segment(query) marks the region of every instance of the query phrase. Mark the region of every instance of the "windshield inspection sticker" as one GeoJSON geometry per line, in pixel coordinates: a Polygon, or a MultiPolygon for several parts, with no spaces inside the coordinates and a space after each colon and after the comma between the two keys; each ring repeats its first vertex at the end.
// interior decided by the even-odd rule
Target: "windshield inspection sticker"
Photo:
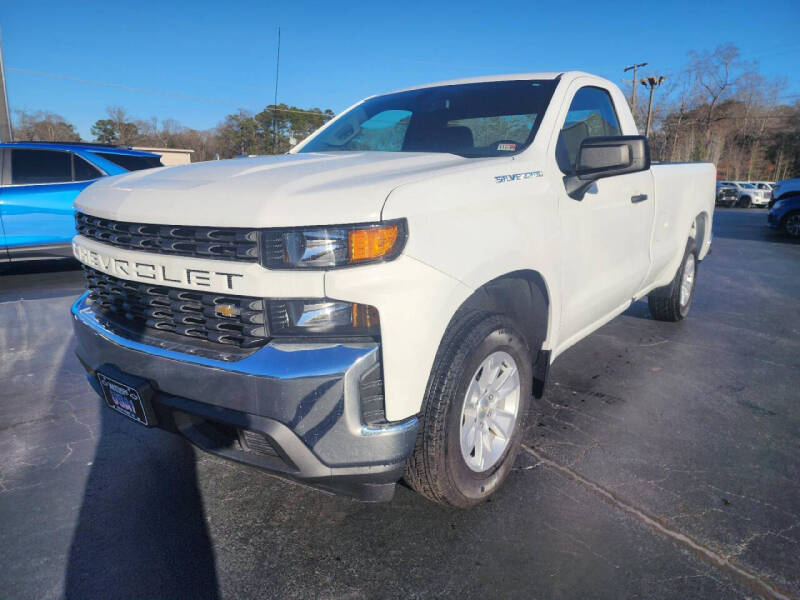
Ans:
{"type": "Polygon", "coordinates": [[[499,143],[497,147],[498,152],[499,151],[516,151],[516,143],[499,143]]]}
{"type": "Polygon", "coordinates": [[[519,181],[530,178],[535,177],[542,177],[543,175],[541,171],[530,171],[528,172],[519,173],[504,175],[494,176],[496,183],[501,183],[513,181],[519,181]]]}

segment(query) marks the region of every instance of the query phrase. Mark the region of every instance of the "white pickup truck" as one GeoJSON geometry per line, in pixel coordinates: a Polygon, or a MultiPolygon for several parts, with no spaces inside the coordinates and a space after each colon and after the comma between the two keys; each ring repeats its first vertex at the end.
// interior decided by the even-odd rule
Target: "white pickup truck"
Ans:
{"type": "Polygon", "coordinates": [[[74,254],[84,264],[88,289],[72,307],[79,356],[95,389],[110,407],[142,424],[176,431],[206,450],[318,488],[367,500],[389,500],[400,477],[431,500],[457,507],[471,507],[497,490],[512,467],[529,415],[535,415],[552,360],[645,295],[656,320],[679,321],[690,311],[698,265],[710,248],[716,172],[711,164],[651,165],[647,140],[640,136],[621,91],[611,82],[582,72],[521,74],[448,81],[371,97],[352,106],[284,156],[213,162],[136,172],[98,181],[78,197],[74,254]]]}

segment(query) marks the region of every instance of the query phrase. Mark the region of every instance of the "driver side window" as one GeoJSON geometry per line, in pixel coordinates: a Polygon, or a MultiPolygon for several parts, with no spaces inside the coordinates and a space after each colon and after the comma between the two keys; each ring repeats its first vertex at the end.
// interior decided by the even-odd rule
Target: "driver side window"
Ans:
{"type": "Polygon", "coordinates": [[[556,144],[556,158],[559,168],[565,173],[573,172],[576,166],[579,149],[582,141],[588,137],[607,136],[620,136],[620,128],[616,113],[610,96],[606,90],[595,87],[582,87],[574,96],[556,144]]]}

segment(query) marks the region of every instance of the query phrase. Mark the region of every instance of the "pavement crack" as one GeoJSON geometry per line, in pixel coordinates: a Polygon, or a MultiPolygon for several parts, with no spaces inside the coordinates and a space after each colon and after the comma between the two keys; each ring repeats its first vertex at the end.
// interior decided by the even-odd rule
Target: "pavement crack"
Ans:
{"type": "Polygon", "coordinates": [[[73,453],[73,449],[70,443],[67,443],[66,446],[67,452],[63,458],[53,467],[54,470],[59,468],[73,453]]]}
{"type": "Polygon", "coordinates": [[[749,536],[738,545],[736,551],[726,556],[729,560],[739,556],[747,550],[754,541],[769,536],[777,537],[789,542],[797,545],[800,542],[788,537],[784,534],[793,529],[800,526],[800,523],[794,523],[777,531],[770,530],[754,533],[749,536]]]}
{"type": "Polygon", "coordinates": [[[583,476],[569,466],[560,463],[543,452],[525,444],[521,444],[522,449],[535,458],[540,464],[581,485],[600,497],[619,510],[627,514],[655,533],[667,538],[694,554],[700,559],[718,569],[747,588],[764,597],[779,600],[789,600],[790,597],[761,575],[733,562],[729,558],[687,535],[673,529],[656,517],[648,514],[642,509],[620,498],[611,491],[583,476]]]}

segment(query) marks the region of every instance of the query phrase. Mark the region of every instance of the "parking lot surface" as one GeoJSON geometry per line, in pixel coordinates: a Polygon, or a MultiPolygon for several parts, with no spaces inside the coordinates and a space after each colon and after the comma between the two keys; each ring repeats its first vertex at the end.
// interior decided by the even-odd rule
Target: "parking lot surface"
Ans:
{"type": "Polygon", "coordinates": [[[764,210],[719,210],[715,215],[713,253],[700,267],[696,297],[689,317],[679,325],[652,321],[642,301],[556,360],[540,412],[532,418],[518,464],[501,491],[490,502],[468,511],[449,510],[428,502],[401,486],[391,503],[372,505],[321,494],[194,450],[177,436],[144,428],[101,406],[74,354],[68,307],[84,287],[80,271],[70,264],[27,265],[0,276],[0,598],[221,598],[261,597],[294,598],[476,597],[527,598],[679,598],[800,597],[800,246],[766,230],[764,210]]]}

